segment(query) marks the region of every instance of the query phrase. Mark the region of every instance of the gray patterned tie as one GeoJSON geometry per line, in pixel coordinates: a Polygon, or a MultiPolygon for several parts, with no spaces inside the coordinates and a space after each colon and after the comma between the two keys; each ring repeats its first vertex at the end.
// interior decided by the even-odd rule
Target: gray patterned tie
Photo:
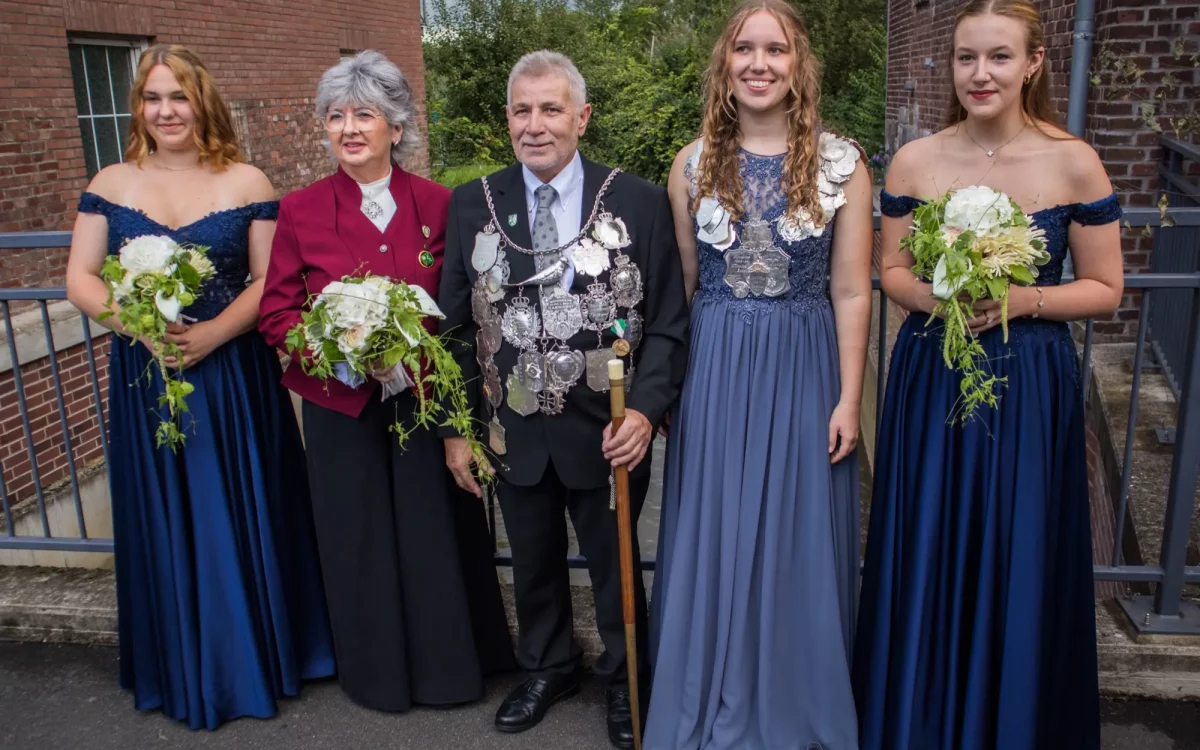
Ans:
{"type": "MultiPolygon", "coordinates": [[[[557,225],[551,212],[550,207],[557,195],[555,188],[547,184],[543,184],[534,191],[537,203],[532,230],[532,241],[533,249],[538,252],[543,252],[557,247],[559,243],[557,225]]],[[[539,269],[548,264],[552,259],[548,256],[538,255],[539,260],[545,259],[544,263],[539,264],[539,269]]]]}

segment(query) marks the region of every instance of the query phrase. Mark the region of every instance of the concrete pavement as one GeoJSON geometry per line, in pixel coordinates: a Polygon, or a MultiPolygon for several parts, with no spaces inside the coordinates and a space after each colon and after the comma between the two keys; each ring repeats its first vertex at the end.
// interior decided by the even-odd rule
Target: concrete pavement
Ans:
{"type": "MultiPolygon", "coordinates": [[[[255,750],[339,750],[384,748],[434,750],[606,750],[602,687],[589,682],[580,696],[554,707],[540,727],[520,735],[502,735],[490,727],[495,706],[518,677],[492,680],[485,700],[477,704],[448,710],[417,709],[400,717],[371,711],[350,704],[332,680],[308,684],[300,698],[282,702],[280,716],[269,720],[243,719],[226,725],[216,732],[192,731],[156,712],[140,713],[133,710],[130,696],[117,688],[117,653],[112,647],[0,643],[0,746],[8,750],[118,750],[216,748],[255,750]]],[[[1200,750],[1200,703],[1104,700],[1103,750],[1200,750]]]]}

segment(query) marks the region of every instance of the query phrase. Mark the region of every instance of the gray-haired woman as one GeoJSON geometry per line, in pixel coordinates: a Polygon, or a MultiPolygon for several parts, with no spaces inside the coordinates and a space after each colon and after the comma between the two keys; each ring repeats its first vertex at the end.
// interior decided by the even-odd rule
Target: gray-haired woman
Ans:
{"type": "MultiPolygon", "coordinates": [[[[283,383],[303,398],[303,422],[321,565],[329,607],[341,687],[356,703],[379,710],[402,711],[415,704],[450,705],[482,698],[484,674],[515,666],[481,505],[473,497],[457,489],[445,467],[441,443],[432,432],[415,432],[402,452],[388,428],[398,419],[411,421],[417,399],[410,388],[390,387],[399,394],[384,397],[379,385],[398,376],[385,372],[366,382],[322,382],[291,366],[284,372],[283,383]]],[[[269,343],[282,348],[288,330],[298,322],[309,295],[345,275],[368,272],[438,291],[450,193],[446,188],[404,171],[399,162],[419,144],[415,99],[400,70],[379,52],[367,51],[343,60],[323,74],[317,93],[317,110],[338,168],[335,174],[283,198],[261,305],[260,328],[269,343]]]]}

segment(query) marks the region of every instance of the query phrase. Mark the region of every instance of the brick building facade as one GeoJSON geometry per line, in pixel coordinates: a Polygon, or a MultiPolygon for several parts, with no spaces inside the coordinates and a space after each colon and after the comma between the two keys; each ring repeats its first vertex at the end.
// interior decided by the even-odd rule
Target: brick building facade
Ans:
{"type": "MultiPolygon", "coordinates": [[[[1097,0],[1093,73],[1100,81],[1090,88],[1086,139],[1095,146],[1125,206],[1152,206],[1161,194],[1157,170],[1160,157],[1159,137],[1140,116],[1144,105],[1153,105],[1157,120],[1166,133],[1172,130],[1170,119],[1196,113],[1200,93],[1200,71],[1193,57],[1200,49],[1200,3],[1195,0],[1097,0]],[[1127,64],[1141,70],[1140,77],[1120,74],[1127,64]]],[[[963,0],[891,0],[889,7],[889,46],[887,68],[887,143],[893,151],[907,141],[940,129],[952,92],[948,70],[952,25],[963,0]]],[[[1035,0],[1043,17],[1052,97],[1064,126],[1067,109],[1075,12],[1075,0],[1035,0]]],[[[1096,331],[1102,338],[1130,335],[1137,316],[1138,295],[1129,293],[1113,320],[1096,322],[1096,331]]],[[[1152,239],[1135,230],[1126,230],[1123,242],[1127,271],[1147,271],[1152,239]]]]}
{"type": "MultiPolygon", "coordinates": [[[[0,232],[70,229],[79,196],[96,170],[120,157],[122,133],[127,125],[127,91],[137,54],[150,43],[182,43],[198,53],[214,75],[231,110],[248,160],[265,171],[281,196],[331,172],[333,165],[320,143],[324,131],[312,115],[314,90],[322,72],[346,53],[376,48],[398,64],[412,85],[425,123],[420,0],[329,0],[319,3],[296,0],[19,0],[0,0],[0,232]]],[[[66,415],[77,464],[86,465],[100,459],[99,424],[77,317],[56,326],[57,363],[66,394],[66,415]],[[74,343],[61,335],[73,330],[74,343]]],[[[21,372],[41,484],[45,486],[65,477],[66,457],[50,362],[44,351],[35,359],[21,358],[21,372]]],[[[0,484],[14,501],[30,496],[34,482],[16,396],[15,374],[7,358],[0,365],[0,484]]],[[[0,288],[61,286],[67,252],[62,250],[0,250],[0,288]]],[[[42,337],[38,311],[13,307],[15,327],[31,316],[32,337],[42,337]]],[[[95,340],[101,387],[106,386],[108,335],[95,340]]],[[[428,154],[423,146],[407,167],[427,174],[428,154]]],[[[51,306],[52,318],[63,317],[62,304],[51,306]]]]}

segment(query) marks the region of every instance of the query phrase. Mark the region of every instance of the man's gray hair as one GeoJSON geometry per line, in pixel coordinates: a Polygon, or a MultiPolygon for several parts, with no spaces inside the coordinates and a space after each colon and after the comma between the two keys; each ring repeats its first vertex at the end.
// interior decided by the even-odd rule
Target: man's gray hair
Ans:
{"type": "Polygon", "coordinates": [[[346,57],[325,72],[318,85],[316,100],[316,117],[323,122],[331,109],[356,106],[371,107],[378,109],[388,124],[402,126],[401,139],[391,148],[391,156],[398,163],[419,147],[420,141],[416,103],[410,86],[398,67],[379,51],[367,50],[350,57],[346,57]]]}
{"type": "Polygon", "coordinates": [[[510,71],[507,88],[507,103],[511,107],[514,82],[521,77],[539,77],[552,74],[561,75],[567,80],[573,104],[581,108],[587,103],[587,94],[586,83],[574,63],[563,54],[548,50],[540,50],[523,55],[510,71]]]}

